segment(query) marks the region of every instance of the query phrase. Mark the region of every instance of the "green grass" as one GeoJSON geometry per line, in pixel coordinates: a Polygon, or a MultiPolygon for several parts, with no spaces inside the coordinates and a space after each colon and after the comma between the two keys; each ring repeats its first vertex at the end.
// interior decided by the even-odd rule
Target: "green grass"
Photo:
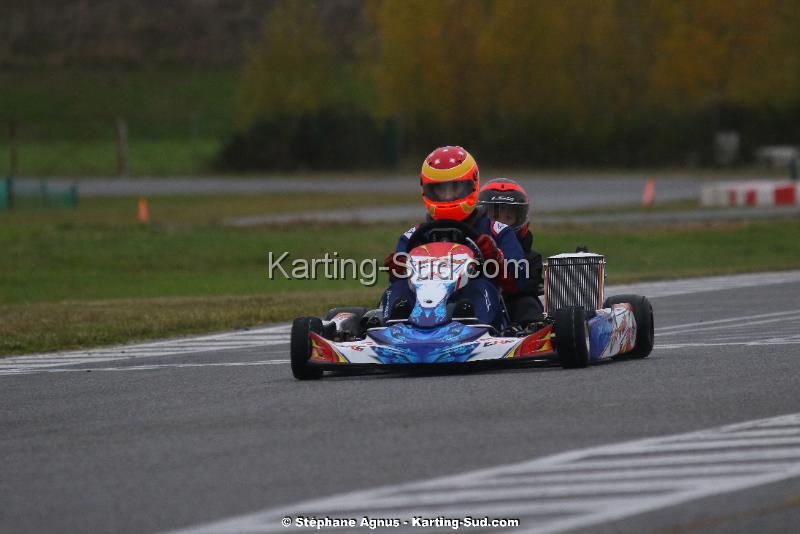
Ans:
{"type": "MultiPolygon", "coordinates": [[[[113,137],[105,140],[47,140],[23,143],[18,150],[18,174],[25,176],[114,176],[118,174],[116,146],[113,137]]],[[[187,135],[182,137],[151,139],[133,139],[129,141],[128,175],[135,176],[174,175],[200,174],[207,171],[218,151],[221,141],[213,138],[193,139],[187,135]]],[[[8,149],[0,144],[0,154],[7,154],[8,149]]]]}
{"type": "MultiPolygon", "coordinates": [[[[337,251],[342,258],[384,258],[408,224],[267,227],[242,229],[220,226],[224,217],[316,208],[356,206],[368,202],[398,203],[414,201],[409,197],[330,196],[286,193],[277,195],[154,197],[149,204],[153,224],[145,226],[136,223],[136,198],[87,199],[76,209],[27,209],[0,215],[0,354],[63,349],[249,326],[305,314],[319,314],[335,304],[374,304],[386,280],[383,274],[371,289],[352,279],[342,281],[267,279],[267,253],[289,251],[292,258],[318,258],[337,251]]],[[[648,228],[549,228],[536,234],[537,247],[546,255],[573,250],[579,243],[607,256],[609,283],[717,274],[800,268],[800,250],[796,245],[800,221],[648,228]]]]}
{"type": "Polygon", "coordinates": [[[17,120],[18,174],[29,176],[64,175],[112,175],[116,173],[115,121],[118,116],[126,119],[129,131],[130,173],[134,175],[169,174],[191,174],[205,171],[223,139],[233,131],[234,102],[239,73],[234,68],[197,70],[185,67],[140,69],[103,69],[61,67],[44,69],[11,68],[0,71],[0,109],[5,110],[0,119],[0,174],[6,174],[10,163],[7,117],[17,120]]]}
{"type": "Polygon", "coordinates": [[[717,223],[700,225],[666,226],[642,229],[632,228],[608,228],[600,230],[593,228],[549,229],[537,236],[538,247],[545,255],[572,250],[578,244],[585,244],[592,251],[604,254],[608,263],[608,283],[616,283],[775,270],[800,269],[800,250],[796,243],[796,236],[800,234],[800,220],[787,222],[717,223]]]}
{"type": "MultiPolygon", "coordinates": [[[[327,230],[315,226],[237,229],[220,226],[219,222],[230,215],[248,215],[317,208],[358,206],[368,201],[377,204],[411,200],[404,196],[385,196],[376,200],[367,195],[277,195],[158,197],[149,202],[151,225],[141,225],[136,222],[137,198],[90,199],[82,202],[78,209],[45,210],[31,209],[0,215],[0,271],[6,273],[0,281],[0,301],[7,304],[70,300],[238,295],[284,291],[314,290],[319,287],[318,282],[266,278],[268,252],[291,251],[291,259],[317,257],[325,251],[338,251],[342,257],[364,258],[376,253],[382,259],[406,225],[369,227],[356,232],[350,227],[337,227],[327,230]]],[[[332,283],[340,288],[360,287],[358,280],[332,283]]]]}
{"type": "MultiPolygon", "coordinates": [[[[328,193],[263,193],[246,195],[232,194],[164,195],[149,197],[148,203],[151,221],[156,228],[192,227],[196,228],[219,227],[226,218],[234,217],[322,209],[344,209],[369,204],[375,206],[420,202],[418,194],[360,194],[350,193],[343,195],[328,193]]],[[[35,201],[26,202],[26,208],[9,212],[0,211],[0,224],[15,231],[57,227],[85,229],[92,227],[142,229],[136,220],[138,197],[89,197],[80,199],[78,209],[47,210],[38,208],[35,201]]],[[[259,232],[263,233],[276,230],[261,228],[259,232]]]]}
{"type": "Polygon", "coordinates": [[[217,135],[231,130],[235,95],[239,74],[236,68],[214,69],[194,69],[187,67],[132,68],[44,67],[40,68],[8,68],[0,71],[0,85],[3,89],[0,99],[6,116],[16,117],[19,122],[19,135],[22,140],[29,138],[58,140],[101,136],[106,130],[108,122],[121,115],[128,120],[132,137],[141,132],[144,137],[168,137],[177,131],[189,133],[193,121],[198,133],[217,135]]]}
{"type": "Polygon", "coordinates": [[[337,290],[292,292],[291,297],[282,292],[241,296],[219,296],[68,301],[27,304],[0,305],[0,355],[17,354],[109,345],[133,341],[226,330],[279,321],[303,315],[320,314],[326,310],[344,303],[351,305],[374,306],[381,295],[381,288],[358,288],[337,290]]]}

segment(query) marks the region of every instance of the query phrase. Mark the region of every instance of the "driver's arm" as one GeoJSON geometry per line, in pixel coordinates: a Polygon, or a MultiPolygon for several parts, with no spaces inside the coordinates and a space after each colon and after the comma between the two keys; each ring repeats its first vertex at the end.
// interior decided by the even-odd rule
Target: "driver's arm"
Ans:
{"type": "Polygon", "coordinates": [[[403,233],[398,241],[395,252],[399,252],[408,253],[408,242],[419,226],[417,225],[412,227],[404,233],[403,233]]]}
{"type": "Polygon", "coordinates": [[[411,237],[418,227],[416,226],[406,231],[399,239],[394,252],[390,253],[384,260],[384,266],[388,269],[390,281],[394,282],[400,274],[406,272],[406,262],[407,260],[397,256],[399,254],[408,254],[408,244],[411,237]]]}

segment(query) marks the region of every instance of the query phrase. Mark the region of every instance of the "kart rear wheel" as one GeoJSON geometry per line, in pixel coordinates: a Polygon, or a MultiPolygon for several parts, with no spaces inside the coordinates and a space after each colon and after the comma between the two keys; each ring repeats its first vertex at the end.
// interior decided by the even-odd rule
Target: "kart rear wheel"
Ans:
{"type": "Polygon", "coordinates": [[[555,345],[561,367],[566,368],[586,368],[589,364],[589,330],[585,310],[581,307],[567,307],[555,311],[554,318],[555,345]]]}
{"type": "Polygon", "coordinates": [[[603,307],[608,309],[614,304],[619,304],[626,303],[632,306],[637,329],[637,333],[634,348],[624,355],[634,358],[646,358],[651,352],[654,345],[654,319],[652,305],[646,297],[632,294],[625,294],[608,297],[604,302],[603,307]]]}
{"type": "Polygon", "coordinates": [[[292,326],[290,341],[291,370],[295,378],[299,380],[310,380],[322,378],[323,370],[312,367],[308,362],[311,355],[311,346],[310,333],[313,332],[319,334],[322,332],[322,323],[320,319],[315,317],[301,317],[294,320],[292,326]]]}

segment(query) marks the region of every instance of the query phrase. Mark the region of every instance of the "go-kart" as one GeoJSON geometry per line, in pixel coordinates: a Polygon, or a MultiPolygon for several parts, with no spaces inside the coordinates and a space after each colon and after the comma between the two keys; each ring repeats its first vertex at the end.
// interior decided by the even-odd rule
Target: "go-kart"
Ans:
{"type": "Polygon", "coordinates": [[[480,324],[469,306],[459,306],[452,296],[481,272],[483,258],[475,242],[479,236],[473,228],[461,222],[440,220],[421,225],[409,239],[408,282],[417,297],[408,317],[383,321],[383,310],[354,307],[331,309],[324,318],[301,317],[294,320],[291,332],[291,369],[296,379],[305,380],[321,378],[325,371],[352,371],[368,369],[444,369],[448,366],[483,366],[546,360],[558,362],[563,368],[583,368],[592,363],[623,355],[635,358],[647,357],[654,346],[653,310],[646,296],[620,295],[603,299],[605,261],[602,255],[580,252],[551,256],[545,265],[545,312],[540,319],[524,329],[500,332],[492,325],[480,324]]]}

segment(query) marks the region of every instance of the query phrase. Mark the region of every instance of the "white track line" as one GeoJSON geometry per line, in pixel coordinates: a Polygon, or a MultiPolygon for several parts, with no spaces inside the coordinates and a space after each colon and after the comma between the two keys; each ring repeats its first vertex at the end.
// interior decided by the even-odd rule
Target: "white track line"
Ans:
{"type": "Polygon", "coordinates": [[[159,364],[93,368],[95,367],[83,368],[70,367],[58,368],[34,369],[21,369],[17,371],[6,371],[7,374],[19,374],[17,375],[36,373],[67,373],[72,372],[76,373],[93,372],[143,371],[144,370],[179,369],[194,368],[217,367],[232,367],[253,366],[283,364],[291,362],[290,360],[282,359],[269,360],[238,362],[202,363],[159,364]]]}
{"type": "Polygon", "coordinates": [[[687,334],[703,332],[708,332],[720,330],[749,328],[758,325],[789,321],[800,320],[800,314],[793,314],[790,312],[785,312],[783,316],[766,319],[756,320],[748,320],[751,318],[745,317],[731,319],[731,321],[740,321],[733,324],[720,324],[709,326],[705,326],[706,323],[695,323],[696,327],[692,328],[688,327],[682,330],[675,330],[664,333],[661,328],[656,336],[682,335],[687,334]]]}
{"type": "Polygon", "coordinates": [[[737,323],[743,321],[748,321],[767,318],[782,317],[792,313],[791,311],[783,311],[779,312],[776,312],[760,314],[741,316],[731,318],[716,320],[697,322],[685,323],[674,325],[665,326],[658,329],[662,332],[674,330],[683,330],[687,328],[732,323],[737,323]]]}
{"type": "Polygon", "coordinates": [[[800,344],[800,336],[791,336],[787,337],[761,338],[754,338],[750,341],[734,342],[693,342],[666,344],[662,343],[657,343],[653,350],[671,350],[689,348],[722,347],[729,346],[742,346],[759,347],[775,345],[795,345],[800,344]]]}
{"type": "MultiPolygon", "coordinates": [[[[282,323],[263,328],[218,334],[86,350],[13,356],[0,359],[0,376],[9,375],[28,374],[33,371],[85,364],[124,360],[131,361],[172,355],[201,353],[217,350],[237,350],[287,344],[289,340],[290,324],[282,323]]],[[[682,280],[611,286],[606,287],[606,294],[638,293],[651,297],[670,296],[708,291],[713,291],[787,283],[800,282],[800,271],[779,272],[687,279],[682,280]]],[[[696,331],[713,324],[723,324],[752,319],[760,319],[787,314],[776,313],[681,325],[674,325],[658,329],[658,335],[670,335],[672,331],[685,327],[696,327],[696,331]]],[[[657,348],[681,348],[687,346],[699,346],[694,344],[680,344],[666,345],[656,344],[657,348]]],[[[796,343],[792,339],[785,343],[796,343]]],[[[787,320],[779,317],[776,321],[787,320]]]]}
{"type": "Polygon", "coordinates": [[[118,361],[139,361],[143,359],[170,355],[202,353],[212,351],[245,349],[287,344],[290,328],[289,324],[280,324],[263,328],[203,336],[150,342],[138,344],[87,350],[17,356],[0,359],[0,376],[25,374],[60,367],[91,363],[118,361]]]}
{"type": "Polygon", "coordinates": [[[800,413],[694,432],[606,445],[572,451],[516,464],[506,465],[423,481],[354,492],[244,515],[175,531],[179,533],[261,533],[286,531],[280,520],[285,517],[390,518],[409,520],[414,516],[455,518],[472,517],[518,518],[522,521],[516,532],[553,533],[603,523],[709,496],[743,489],[800,476],[800,413]],[[781,430],[772,436],[771,430],[781,430]]]}
{"type": "Polygon", "coordinates": [[[788,271],[784,272],[757,273],[725,276],[703,277],[670,281],[642,283],[612,286],[607,287],[606,294],[625,294],[630,293],[644,295],[650,298],[681,295],[740,288],[755,287],[786,283],[794,283],[800,281],[800,271],[788,271]]]}

